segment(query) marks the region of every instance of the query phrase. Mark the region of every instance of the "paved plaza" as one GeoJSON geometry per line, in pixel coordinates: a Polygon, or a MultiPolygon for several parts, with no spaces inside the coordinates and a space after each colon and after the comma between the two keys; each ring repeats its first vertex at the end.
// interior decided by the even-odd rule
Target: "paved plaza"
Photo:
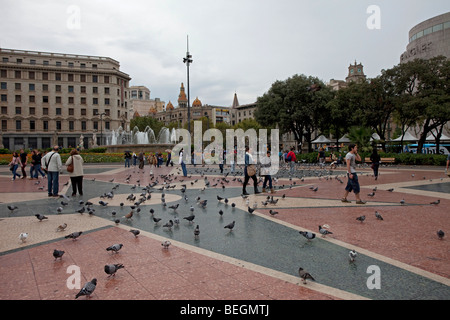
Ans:
{"type": "Polygon", "coordinates": [[[60,176],[60,197],[47,197],[47,179],[11,181],[11,174],[7,167],[0,168],[0,300],[73,300],[80,289],[73,288],[77,271],[82,285],[96,277],[98,285],[91,298],[97,300],[346,300],[371,299],[375,300],[450,299],[450,249],[448,235],[450,231],[450,179],[441,167],[399,166],[381,166],[379,179],[375,180],[369,167],[358,168],[362,199],[368,202],[364,205],[356,204],[353,193],[348,198],[352,203],[341,203],[346,181],[343,167],[331,170],[300,163],[292,177],[285,168],[281,168],[274,181],[275,193],[254,194],[252,185],[247,186],[248,198],[242,197],[243,170],[239,166],[233,174],[227,165],[222,175],[217,166],[188,166],[188,177],[183,177],[179,167],[143,168],[124,168],[123,164],[86,164],[83,185],[85,195],[73,197],[69,177],[65,173],[60,176]],[[105,264],[124,264],[114,277],[103,272],[105,264]],[[304,283],[298,274],[300,266],[315,278],[304,283]],[[113,253],[105,248],[117,243],[124,244],[119,253],[113,253]],[[53,249],[64,250],[63,258],[54,260],[53,249]],[[83,231],[77,240],[65,238],[69,233],[83,231]],[[309,241],[299,231],[313,232],[317,236],[309,241]],[[319,225],[333,233],[323,236],[319,233],[319,225]],[[357,251],[356,260],[350,261],[349,250],[357,251]],[[440,229],[447,232],[443,239],[438,239],[437,233],[440,229]],[[28,233],[25,243],[18,238],[21,233],[28,233]],[[37,220],[36,214],[44,215],[49,219],[37,220]],[[61,224],[68,224],[64,230],[56,231],[61,224]],[[171,241],[168,249],[161,245],[166,241],[171,241]],[[224,227],[234,221],[233,230],[224,227]],[[131,229],[141,231],[136,238],[131,229]],[[193,235],[197,225],[201,234],[193,235]],[[171,219],[174,223],[172,227],[165,226],[171,219]],[[375,218],[376,210],[384,220],[375,218]],[[183,219],[195,214],[193,221],[183,219]],[[366,219],[362,222],[356,219],[364,215],[366,219]],[[11,211],[7,206],[17,206],[11,211]],[[125,218],[132,211],[133,217],[125,218]]]}

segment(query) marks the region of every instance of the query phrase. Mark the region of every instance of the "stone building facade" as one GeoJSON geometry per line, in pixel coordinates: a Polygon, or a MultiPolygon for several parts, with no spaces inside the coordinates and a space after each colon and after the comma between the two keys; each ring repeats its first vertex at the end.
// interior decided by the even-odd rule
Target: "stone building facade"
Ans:
{"type": "Polygon", "coordinates": [[[3,146],[11,150],[17,150],[21,148],[48,148],[55,144],[64,147],[73,147],[80,146],[86,148],[96,144],[101,145],[105,140],[105,131],[116,129],[120,126],[128,128],[130,119],[128,86],[131,79],[129,75],[121,71],[119,62],[111,58],[107,57],[28,51],[9,49],[0,49],[0,120],[3,146]]]}

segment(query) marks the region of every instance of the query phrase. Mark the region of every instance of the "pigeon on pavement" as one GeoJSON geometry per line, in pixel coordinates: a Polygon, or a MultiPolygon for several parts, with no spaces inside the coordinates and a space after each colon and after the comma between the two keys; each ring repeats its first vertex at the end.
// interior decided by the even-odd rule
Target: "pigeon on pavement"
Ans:
{"type": "Polygon", "coordinates": [[[319,226],[319,231],[322,235],[322,237],[324,237],[329,234],[334,234],[331,232],[319,225],[318,228],[319,226]]]}
{"type": "Polygon", "coordinates": [[[437,234],[439,238],[439,239],[443,239],[445,235],[444,231],[443,230],[439,230],[438,232],[437,230],[437,234]]]}
{"type": "Polygon", "coordinates": [[[54,249],[53,254],[54,259],[55,257],[55,261],[59,258],[61,261],[62,259],[62,257],[65,252],[65,251],[54,249]]]}
{"type": "Polygon", "coordinates": [[[232,230],[233,229],[235,225],[235,221],[234,221],[230,223],[223,227],[226,228],[230,229],[231,232],[232,230]]]}
{"type": "Polygon", "coordinates": [[[114,253],[118,253],[119,251],[123,246],[123,244],[114,244],[109,247],[105,249],[108,251],[112,251],[114,253]]]}
{"type": "Polygon", "coordinates": [[[430,204],[437,205],[441,202],[440,201],[439,199],[433,202],[430,202],[430,204]]]}
{"type": "Polygon", "coordinates": [[[168,240],[166,240],[162,242],[161,245],[162,245],[164,249],[168,249],[171,244],[172,243],[168,240]]]}
{"type": "Polygon", "coordinates": [[[14,213],[14,210],[18,209],[18,207],[14,205],[11,206],[11,205],[6,206],[8,207],[8,209],[12,212],[10,213],[14,213]]]}
{"type": "Polygon", "coordinates": [[[354,262],[357,255],[357,252],[355,250],[351,250],[349,253],[349,257],[351,262],[354,262]]]}
{"type": "Polygon", "coordinates": [[[379,220],[384,220],[380,213],[377,211],[375,211],[375,217],[379,220]]]}
{"type": "Polygon", "coordinates": [[[298,232],[302,235],[309,241],[315,238],[316,234],[311,232],[304,231],[300,231],[298,232]]]}
{"type": "Polygon", "coordinates": [[[140,230],[135,229],[131,229],[131,230],[128,231],[132,233],[134,233],[132,234],[136,237],[140,234],[140,230]]]}
{"type": "Polygon", "coordinates": [[[122,264],[108,264],[104,266],[104,270],[107,275],[108,273],[108,278],[112,276],[115,276],[115,274],[119,269],[124,268],[124,265],[122,264]]]}
{"type": "Polygon", "coordinates": [[[361,216],[356,218],[356,220],[360,221],[362,223],[365,219],[365,215],[363,215],[361,216]]]}
{"type": "Polygon", "coordinates": [[[19,237],[19,241],[20,240],[23,242],[21,243],[25,243],[28,237],[28,233],[20,233],[19,237]]]}
{"type": "Polygon", "coordinates": [[[35,214],[36,218],[41,222],[43,221],[41,220],[47,219],[49,218],[44,215],[39,214],[35,214]]]}
{"type": "Polygon", "coordinates": [[[88,298],[90,298],[96,287],[97,283],[97,279],[95,278],[85,284],[84,286],[75,297],[75,299],[76,299],[81,296],[85,296],[88,298]]]}
{"type": "Polygon", "coordinates": [[[193,222],[193,221],[195,217],[195,215],[189,215],[191,216],[183,217],[183,219],[184,219],[188,221],[189,221],[189,223],[193,222]]]}
{"type": "Polygon", "coordinates": [[[162,226],[165,227],[169,229],[171,229],[173,226],[174,225],[173,220],[169,220],[169,222],[168,222],[162,226]]]}
{"type": "Polygon", "coordinates": [[[63,223],[63,224],[58,226],[56,230],[57,232],[62,231],[64,231],[66,229],[67,225],[67,223],[63,223]]]}
{"type": "Polygon", "coordinates": [[[83,232],[81,231],[77,231],[79,232],[74,232],[64,237],[67,239],[70,238],[74,240],[76,240],[83,232]]]}
{"type": "Polygon", "coordinates": [[[199,235],[200,234],[199,225],[197,225],[194,231],[194,235],[196,239],[199,235]]]}
{"type": "Polygon", "coordinates": [[[303,278],[303,283],[306,284],[306,280],[309,279],[315,281],[315,280],[311,275],[311,274],[307,272],[307,271],[300,267],[298,273],[299,271],[299,275],[302,280],[303,278]]]}

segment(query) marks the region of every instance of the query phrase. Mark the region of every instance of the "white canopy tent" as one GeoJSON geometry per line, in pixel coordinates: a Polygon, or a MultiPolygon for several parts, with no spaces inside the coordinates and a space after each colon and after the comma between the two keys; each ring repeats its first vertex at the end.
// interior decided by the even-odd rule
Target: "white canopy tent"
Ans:
{"type": "MultiPolygon", "coordinates": [[[[406,132],[403,136],[403,141],[405,142],[409,142],[418,141],[418,139],[408,132],[406,132]]],[[[395,141],[400,142],[402,140],[402,136],[401,136],[397,138],[390,141],[395,141]]]]}
{"type": "MultiPolygon", "coordinates": [[[[440,141],[450,141],[450,137],[444,134],[442,134],[440,138],[440,141]]],[[[426,139],[426,141],[432,141],[434,142],[436,140],[434,136],[432,135],[434,134],[430,134],[426,139]]]]}
{"type": "Polygon", "coordinates": [[[317,144],[322,144],[331,143],[332,141],[328,139],[323,135],[321,135],[318,137],[313,141],[310,143],[317,144]]]}

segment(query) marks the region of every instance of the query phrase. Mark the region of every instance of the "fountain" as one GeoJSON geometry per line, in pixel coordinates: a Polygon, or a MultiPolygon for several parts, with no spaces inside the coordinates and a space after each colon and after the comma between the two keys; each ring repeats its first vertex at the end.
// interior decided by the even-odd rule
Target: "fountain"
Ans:
{"type": "Polygon", "coordinates": [[[106,142],[107,152],[112,153],[119,153],[127,151],[132,151],[137,153],[142,152],[162,152],[168,149],[172,149],[176,141],[176,129],[171,130],[165,127],[163,127],[156,138],[153,129],[148,126],[141,132],[136,125],[131,131],[127,132],[121,126],[117,129],[106,132],[106,142]]]}

